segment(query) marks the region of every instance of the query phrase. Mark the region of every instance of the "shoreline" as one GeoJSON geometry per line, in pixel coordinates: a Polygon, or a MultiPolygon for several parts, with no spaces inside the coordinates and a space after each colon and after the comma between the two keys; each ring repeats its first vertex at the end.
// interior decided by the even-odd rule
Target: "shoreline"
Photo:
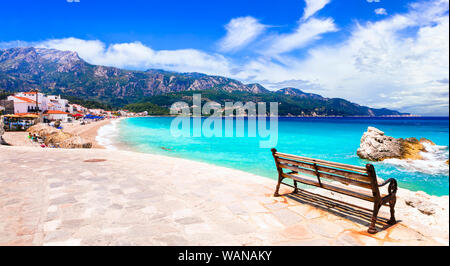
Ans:
{"type": "MultiPolygon", "coordinates": [[[[205,163],[216,166],[224,167],[237,170],[246,171],[240,169],[225,165],[219,164],[205,160],[193,158],[189,158],[184,156],[180,156],[172,154],[163,154],[156,152],[148,152],[140,151],[135,148],[123,145],[119,142],[114,145],[114,149],[128,151],[137,152],[147,154],[151,154],[161,156],[165,156],[171,158],[181,158],[192,161],[205,163]]],[[[412,193],[422,193],[434,197],[447,197],[450,195],[442,193],[438,195],[429,193],[419,188],[414,189],[401,187],[403,189],[411,192],[412,193]]],[[[402,165],[416,163],[409,160],[401,160],[402,165]]],[[[385,163],[390,165],[394,167],[398,166],[400,163],[397,162],[393,163],[388,163],[386,159],[385,163]]],[[[146,118],[169,117],[173,116],[144,116],[146,118]]],[[[259,175],[260,177],[265,178],[271,180],[276,180],[265,175],[259,175]]],[[[140,117],[129,117],[125,118],[120,119],[127,119],[138,118],[140,117]]],[[[416,160],[421,163],[425,160],[416,160]]],[[[251,173],[250,171],[246,173],[251,173]]],[[[429,173],[424,173],[427,174],[429,173]]]]}
{"type": "Polygon", "coordinates": [[[99,144],[97,140],[98,132],[102,127],[110,124],[115,119],[103,119],[105,120],[96,121],[86,125],[81,125],[78,123],[76,124],[74,123],[63,125],[64,127],[63,131],[71,134],[80,136],[81,137],[87,141],[92,143],[92,148],[97,149],[105,149],[105,147],[99,144]]]}
{"type": "MultiPolygon", "coordinates": [[[[0,160],[7,163],[0,166],[0,186],[15,193],[0,198],[0,206],[8,206],[0,211],[0,217],[9,228],[6,236],[0,232],[0,245],[12,244],[55,245],[117,245],[121,244],[144,245],[287,245],[448,245],[448,196],[439,198],[399,189],[397,201],[396,214],[399,223],[374,235],[367,235],[367,221],[359,221],[362,217],[341,216],[334,214],[334,207],[323,208],[300,201],[288,195],[273,197],[276,181],[239,170],[181,158],[119,150],[93,149],[40,149],[16,146],[0,146],[0,160]],[[18,219],[36,219],[35,223],[27,223],[28,228],[14,226],[18,219]],[[34,172],[30,176],[25,170],[18,173],[13,169],[25,166],[34,172]],[[30,209],[40,212],[31,217],[30,209]],[[88,161],[93,159],[100,160],[94,163],[88,161]]],[[[354,200],[344,196],[331,195],[335,199],[354,204],[354,200]]],[[[389,208],[381,208],[379,217],[389,217],[389,208]]],[[[370,208],[371,203],[355,200],[358,206],[370,208]]],[[[316,194],[330,196],[328,191],[311,189],[316,194]]],[[[282,187],[281,194],[290,193],[290,188],[282,187]]]]}
{"type": "MultiPolygon", "coordinates": [[[[0,146],[0,160],[7,163],[0,165],[0,186],[8,188],[12,191],[25,191],[23,197],[14,193],[0,198],[0,206],[8,206],[0,211],[0,219],[5,220],[8,236],[0,236],[0,245],[12,244],[55,245],[117,245],[121,244],[144,245],[287,245],[448,245],[448,224],[449,196],[431,196],[423,192],[414,192],[400,188],[397,194],[396,216],[399,223],[374,235],[367,235],[367,225],[348,214],[343,218],[333,213],[334,207],[324,208],[297,200],[289,195],[273,197],[276,181],[270,178],[223,166],[177,157],[117,149],[40,149],[16,146],[0,146]],[[17,219],[37,219],[26,228],[15,225],[17,219]],[[32,176],[23,171],[15,172],[19,166],[34,170],[32,176]],[[29,208],[41,211],[31,218],[29,208]],[[33,193],[28,195],[28,188],[32,188],[33,193]],[[24,236],[23,230],[29,233],[24,236]]],[[[371,203],[335,194],[331,195],[329,191],[311,188],[306,190],[311,192],[370,209],[371,203]]],[[[85,128],[80,134],[93,134],[112,121],[104,121],[85,128]]],[[[381,208],[379,217],[388,217],[388,208],[381,208]]],[[[281,187],[282,194],[291,192],[289,187],[281,187]]]]}
{"type": "MultiPolygon", "coordinates": [[[[111,123],[114,119],[106,119],[104,120],[97,121],[84,125],[80,125],[79,122],[65,123],[62,124],[63,132],[69,133],[74,135],[79,136],[85,140],[92,143],[92,148],[97,149],[105,149],[105,147],[99,144],[97,140],[98,131],[102,127],[111,123]]],[[[24,131],[8,131],[4,133],[3,138],[5,142],[12,146],[20,146],[37,147],[41,148],[36,144],[29,141],[28,137],[28,132],[24,131]]]]}
{"type": "MultiPolygon", "coordinates": [[[[111,125],[113,123],[119,123],[123,120],[131,118],[138,118],[136,117],[122,117],[114,119],[107,119],[90,123],[82,126],[77,123],[67,123],[63,124],[63,131],[69,133],[79,136],[93,144],[92,149],[100,149],[117,150],[133,152],[145,154],[151,154],[155,156],[161,156],[169,158],[175,158],[188,160],[188,161],[204,163],[214,166],[227,168],[248,173],[248,172],[235,168],[224,166],[201,160],[192,159],[178,156],[173,156],[154,153],[141,152],[130,147],[127,148],[119,143],[114,143],[107,145],[101,145],[98,140],[98,137],[108,138],[108,136],[100,136],[99,132],[103,127],[111,125]]],[[[26,137],[28,133],[26,132],[6,132],[3,136],[4,140],[11,146],[22,146],[41,147],[31,144],[26,137]],[[12,142],[8,142],[9,139],[12,142]]],[[[422,190],[416,190],[416,191],[405,188],[398,188],[413,193],[417,193],[426,195],[430,197],[435,197],[440,198],[445,197],[449,197],[449,195],[443,195],[439,196],[430,194],[422,190]]],[[[274,179],[266,176],[258,175],[259,177],[273,181],[274,179]]],[[[146,117],[173,117],[171,116],[143,116],[146,117]]]]}

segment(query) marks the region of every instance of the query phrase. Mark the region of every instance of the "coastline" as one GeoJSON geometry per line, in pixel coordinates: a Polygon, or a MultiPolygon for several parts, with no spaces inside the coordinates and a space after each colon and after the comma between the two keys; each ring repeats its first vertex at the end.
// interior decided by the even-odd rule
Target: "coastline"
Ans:
{"type": "MultiPolygon", "coordinates": [[[[92,143],[92,148],[101,149],[105,149],[105,147],[97,142],[97,138],[98,132],[100,128],[111,123],[114,119],[106,119],[104,120],[97,121],[84,125],[80,125],[79,122],[65,123],[62,124],[64,132],[79,136],[87,141],[92,143]]],[[[11,132],[4,132],[3,138],[5,142],[12,146],[19,146],[40,147],[30,142],[27,137],[29,132],[17,132],[19,131],[11,132]]]]}
{"type": "MultiPolygon", "coordinates": [[[[0,146],[0,160],[7,163],[0,167],[0,186],[18,186],[17,191],[26,190],[21,184],[31,184],[33,195],[8,195],[0,199],[0,205],[7,206],[0,214],[10,229],[7,236],[0,234],[0,245],[13,244],[54,245],[130,244],[135,245],[230,245],[403,245],[448,245],[448,226],[449,196],[431,196],[423,192],[414,192],[400,188],[398,194],[396,213],[399,223],[374,235],[368,235],[366,225],[349,216],[342,217],[334,214],[334,207],[323,209],[287,196],[276,198],[272,196],[276,181],[269,178],[234,169],[188,159],[102,147],[98,144],[96,149],[40,149],[16,146],[0,146]],[[41,211],[35,216],[40,220],[30,224],[30,228],[18,227],[15,221],[19,218],[31,220],[29,208],[41,211]],[[19,166],[33,169],[33,175],[14,172],[19,166]],[[173,237],[163,238],[168,234],[173,237]]],[[[68,128],[74,132],[96,139],[101,128],[110,126],[111,120],[103,123],[93,123],[80,132],[78,127],[68,128]]],[[[332,198],[367,208],[371,207],[369,203],[334,194],[332,198]]],[[[329,192],[315,189],[306,189],[321,195],[330,196],[329,192]]],[[[380,217],[388,217],[388,208],[382,208],[380,217]]],[[[289,193],[290,189],[283,187],[281,193],[289,193]]]]}
{"type": "MultiPolygon", "coordinates": [[[[142,152],[135,149],[125,147],[125,146],[111,140],[111,134],[115,134],[117,129],[116,127],[122,120],[137,117],[120,117],[122,118],[111,119],[107,119],[90,123],[82,126],[77,123],[64,123],[64,131],[79,136],[93,144],[93,149],[100,149],[121,150],[147,154],[149,153],[142,152]],[[108,128],[108,130],[101,130],[108,128]]],[[[32,143],[27,138],[27,132],[6,132],[3,136],[4,140],[10,145],[15,146],[24,146],[39,147],[32,143]]],[[[209,164],[215,166],[224,167],[236,170],[240,170],[238,169],[216,164],[202,160],[188,159],[190,158],[150,153],[156,156],[163,156],[169,158],[182,158],[194,162],[199,162],[209,164]]],[[[400,189],[414,193],[418,193],[421,195],[425,195],[428,197],[435,197],[440,198],[445,197],[449,197],[449,195],[438,196],[430,194],[420,190],[415,191],[403,188],[400,189]]],[[[173,117],[171,116],[144,116],[147,117],[173,117]]],[[[400,162],[396,162],[396,164],[403,164],[407,163],[406,160],[400,162]]],[[[258,175],[262,178],[274,180],[266,176],[258,175]]]]}
{"type": "MultiPolygon", "coordinates": [[[[408,219],[408,222],[416,229],[423,230],[424,222],[429,226],[433,227],[434,222],[437,224],[436,219],[440,220],[440,226],[449,224],[448,216],[449,210],[449,195],[438,196],[429,194],[421,190],[415,191],[399,187],[397,193],[398,201],[402,201],[403,204],[402,209],[403,215],[410,217],[420,217],[421,222],[417,222],[417,219],[408,219]],[[439,217],[433,216],[436,215],[436,211],[443,211],[443,215],[437,214],[439,217]]],[[[206,164],[215,167],[223,168],[237,171],[254,176],[263,180],[267,180],[276,184],[275,180],[268,177],[259,175],[255,175],[248,172],[233,168],[219,165],[208,162],[181,157],[141,152],[130,149],[123,149],[119,146],[115,146],[114,149],[118,150],[135,152],[145,154],[151,154],[154,156],[159,156],[168,160],[173,159],[177,160],[178,159],[185,160],[188,162],[206,164]]],[[[358,204],[358,200],[327,191],[310,187],[305,189],[308,191],[332,198],[337,196],[341,201],[353,204],[358,204]]],[[[448,227],[447,225],[447,230],[443,232],[446,234],[448,240],[448,227]]],[[[366,205],[366,207],[371,208],[370,204],[366,205]]]]}
{"type": "Polygon", "coordinates": [[[104,145],[99,144],[97,140],[98,132],[100,128],[109,124],[114,120],[112,119],[105,119],[100,121],[92,122],[89,124],[81,126],[82,125],[73,123],[64,125],[64,130],[62,131],[69,133],[80,136],[81,137],[87,141],[92,143],[93,144],[92,148],[101,149],[105,149],[104,145]]]}
{"type": "MultiPolygon", "coordinates": [[[[279,197],[272,197],[276,181],[237,170],[179,158],[118,150],[94,149],[40,149],[16,146],[0,146],[0,160],[7,163],[0,165],[0,184],[7,192],[0,199],[0,219],[4,222],[6,230],[0,232],[0,245],[322,245],[448,245],[448,197],[442,198],[421,196],[401,189],[398,194],[396,213],[399,223],[389,228],[380,228],[379,234],[367,235],[367,220],[360,214],[354,217],[351,213],[337,216],[335,207],[319,207],[287,195],[279,197]],[[408,205],[408,201],[423,200],[447,206],[436,206],[434,215],[427,215],[408,205]],[[21,167],[25,167],[31,171],[17,171],[21,167]],[[29,222],[21,224],[24,219],[29,222]]],[[[389,217],[389,208],[381,208],[379,217],[389,217]]],[[[291,189],[283,187],[281,193],[289,193],[291,189]]],[[[359,206],[365,207],[371,203],[363,204],[358,201],[359,206]]]]}
{"type": "MultiPolygon", "coordinates": [[[[216,140],[209,140],[205,138],[193,138],[186,141],[190,143],[200,142],[205,146],[193,146],[189,149],[185,149],[184,144],[170,136],[169,128],[171,117],[152,116],[148,118],[133,117],[121,127],[127,130],[121,133],[121,139],[125,142],[117,141],[118,149],[145,152],[179,158],[183,158],[232,168],[254,173],[268,178],[275,179],[271,156],[265,155],[271,151],[263,151],[238,139],[224,140],[227,138],[220,138],[216,140]],[[226,149],[238,152],[239,148],[226,148],[227,143],[233,143],[234,147],[243,147],[252,157],[239,156],[227,159],[226,149]],[[141,125],[148,125],[153,130],[141,131],[141,125]],[[151,118],[156,119],[154,123],[144,121],[151,118]],[[211,146],[218,151],[211,154],[211,146]],[[262,166],[257,166],[259,162],[263,162],[262,166]],[[125,143],[129,144],[134,143],[128,147],[125,143]],[[137,131],[133,131],[135,126],[137,131]]],[[[430,134],[431,130],[442,131],[441,125],[446,125],[438,120],[431,122],[423,122],[426,127],[424,136],[420,130],[412,131],[400,131],[396,128],[391,128],[397,137],[426,137],[435,141],[438,145],[422,156],[424,160],[387,160],[379,162],[372,162],[376,168],[378,176],[382,178],[396,178],[402,187],[414,191],[423,191],[430,195],[448,195],[448,166],[445,162],[448,157],[448,141],[442,138],[442,133],[430,134]]],[[[312,124],[306,123],[300,131],[302,141],[292,140],[292,147],[304,147],[303,153],[313,157],[339,161],[335,155],[337,151],[346,156],[340,161],[349,164],[364,165],[371,162],[359,159],[355,152],[359,144],[361,136],[367,126],[371,126],[371,120],[365,120],[361,122],[343,121],[347,126],[341,134],[348,136],[342,145],[336,145],[328,135],[321,133],[327,131],[316,132],[313,142],[308,142],[309,137],[305,132],[305,127],[312,124]],[[319,148],[329,143],[340,147],[334,147],[336,152],[328,154],[325,149],[320,152],[314,152],[313,148],[319,148]]],[[[325,119],[333,120],[329,122],[325,121],[323,125],[329,129],[333,127],[336,121],[340,123],[340,118],[291,118],[279,118],[288,121],[279,123],[280,130],[278,134],[283,135],[283,140],[280,139],[280,147],[286,144],[286,137],[291,133],[286,129],[290,121],[302,120],[297,125],[301,125],[303,119],[318,121],[325,119]]],[[[384,120],[376,121],[381,127],[385,126],[389,128],[390,124],[384,120]]],[[[415,124],[414,120],[407,123],[411,125],[415,124]]],[[[311,126],[311,131],[318,131],[311,126]]],[[[396,118],[385,118],[388,120],[396,118]]]]}

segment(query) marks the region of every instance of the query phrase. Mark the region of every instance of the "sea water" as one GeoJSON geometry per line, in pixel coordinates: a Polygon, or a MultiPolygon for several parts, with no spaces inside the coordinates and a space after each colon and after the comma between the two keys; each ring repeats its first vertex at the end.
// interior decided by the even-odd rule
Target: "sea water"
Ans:
{"type": "MultiPolygon", "coordinates": [[[[449,195],[449,167],[446,161],[449,157],[449,122],[448,117],[356,118],[280,118],[278,120],[278,141],[276,147],[279,152],[288,153],[309,157],[362,166],[370,162],[361,159],[355,154],[360,144],[361,137],[368,127],[372,126],[384,131],[386,135],[401,138],[415,137],[419,139],[423,137],[431,140],[438,145],[429,147],[430,152],[422,154],[425,160],[408,161],[392,159],[373,163],[378,176],[384,179],[392,177],[397,179],[400,187],[416,191],[420,190],[432,195],[449,195]]],[[[129,118],[103,128],[99,135],[103,142],[110,147],[125,146],[137,151],[191,159],[245,171],[274,179],[278,177],[270,148],[260,148],[260,141],[263,137],[249,137],[246,133],[244,137],[206,137],[203,133],[200,137],[186,136],[174,136],[171,132],[170,128],[173,118],[167,117],[144,117],[140,118],[129,118]]],[[[244,120],[244,127],[248,128],[248,118],[235,118],[244,120]]],[[[228,129],[222,126],[223,136],[228,129]]],[[[195,127],[194,123],[190,123],[191,127],[195,127]]],[[[236,130],[237,122],[235,126],[232,130],[236,130]]]]}

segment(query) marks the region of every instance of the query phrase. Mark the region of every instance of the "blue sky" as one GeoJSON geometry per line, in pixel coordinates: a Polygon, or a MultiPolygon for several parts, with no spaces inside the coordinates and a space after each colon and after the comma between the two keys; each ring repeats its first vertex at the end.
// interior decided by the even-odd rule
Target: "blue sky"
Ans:
{"type": "MultiPolygon", "coordinates": [[[[137,0],[120,1],[94,0],[78,0],[81,2],[68,2],[64,0],[19,0],[2,2],[2,9],[9,11],[2,14],[0,20],[3,26],[0,32],[0,39],[5,42],[18,40],[31,41],[71,37],[83,39],[96,39],[101,40],[107,44],[115,43],[139,41],[155,49],[182,49],[187,47],[209,51],[215,51],[214,43],[226,33],[224,26],[233,18],[249,16],[255,17],[265,24],[273,26],[279,32],[288,32],[295,26],[306,4],[301,0],[255,0],[251,1],[241,0],[214,1],[196,0],[183,1],[137,0]]],[[[326,9],[320,10],[319,14],[324,17],[333,17],[335,23],[341,27],[343,31],[335,34],[330,34],[326,40],[331,41],[342,38],[341,34],[345,34],[345,27],[352,27],[354,21],[374,21],[384,18],[373,11],[378,8],[384,8],[393,13],[407,10],[408,1],[402,0],[387,0],[369,3],[365,0],[337,0],[329,3],[326,9]]]]}
{"type": "Polygon", "coordinates": [[[31,1],[18,0],[3,2],[0,20],[0,48],[19,46],[32,46],[77,51],[82,58],[91,63],[133,69],[161,68],[174,71],[189,72],[194,71],[231,77],[246,83],[258,82],[273,90],[288,86],[298,87],[306,91],[318,93],[328,97],[342,97],[359,103],[376,107],[386,107],[419,114],[448,115],[448,0],[407,1],[403,0],[293,0],[271,1],[267,0],[251,1],[240,0],[214,1],[156,1],[132,0],[122,1],[80,0],[74,3],[63,0],[31,1]]]}

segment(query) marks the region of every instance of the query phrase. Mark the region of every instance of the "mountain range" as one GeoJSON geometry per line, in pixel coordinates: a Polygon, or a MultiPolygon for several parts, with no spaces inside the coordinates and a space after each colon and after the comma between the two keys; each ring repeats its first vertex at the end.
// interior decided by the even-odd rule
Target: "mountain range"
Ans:
{"type": "Polygon", "coordinates": [[[279,115],[295,115],[344,116],[373,116],[406,115],[397,111],[386,109],[377,109],[359,105],[340,98],[326,98],[317,94],[307,93],[295,88],[283,88],[277,91],[270,91],[259,84],[244,84],[237,80],[220,76],[214,76],[198,73],[180,73],[154,69],[143,71],[126,70],[117,68],[90,64],[79,57],[77,53],[73,52],[50,49],[27,47],[0,49],[0,88],[7,92],[25,91],[36,88],[45,93],[63,95],[72,100],[90,101],[97,102],[113,107],[128,107],[136,111],[142,111],[149,106],[158,107],[157,110],[166,110],[174,102],[181,100],[189,100],[194,92],[201,92],[204,99],[218,102],[222,104],[227,101],[275,101],[279,102],[279,115]]]}

